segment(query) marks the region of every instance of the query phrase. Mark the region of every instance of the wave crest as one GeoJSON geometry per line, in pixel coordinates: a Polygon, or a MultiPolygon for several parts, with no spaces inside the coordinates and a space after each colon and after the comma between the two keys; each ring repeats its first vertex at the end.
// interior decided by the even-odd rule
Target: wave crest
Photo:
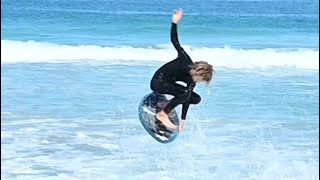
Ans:
{"type": "MultiPolygon", "coordinates": [[[[51,43],[30,41],[25,42],[21,41],[1,40],[1,63],[27,63],[48,62],[52,63],[57,62],[71,62],[84,60],[95,61],[135,61],[161,61],[166,62],[176,58],[177,54],[172,45],[158,45],[154,47],[143,47],[121,46],[107,47],[92,45],[79,45],[75,46],[71,45],[64,45],[51,43]]],[[[285,66],[308,69],[319,69],[319,50],[309,49],[301,49],[297,50],[283,49],[234,49],[229,47],[221,48],[198,47],[184,46],[185,51],[191,56],[194,61],[202,60],[207,61],[216,67],[239,68],[250,68],[276,66],[285,66]]]]}

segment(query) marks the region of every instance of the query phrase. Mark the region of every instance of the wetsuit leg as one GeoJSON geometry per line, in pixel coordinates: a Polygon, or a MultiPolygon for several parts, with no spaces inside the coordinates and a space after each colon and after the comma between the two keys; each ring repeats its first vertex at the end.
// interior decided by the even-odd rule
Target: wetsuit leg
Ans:
{"type": "MultiPolygon", "coordinates": [[[[167,82],[163,82],[159,83],[153,83],[156,85],[152,86],[152,90],[158,93],[163,94],[168,94],[174,96],[170,101],[170,103],[163,109],[165,113],[168,113],[173,109],[180,104],[182,104],[187,101],[189,101],[190,94],[189,90],[186,90],[186,87],[183,86],[175,83],[167,82]]],[[[192,101],[194,103],[196,103],[198,99],[198,96],[195,92],[192,101]]]]}
{"type": "Polygon", "coordinates": [[[196,93],[192,91],[191,95],[189,99],[189,103],[192,104],[196,104],[200,103],[201,99],[200,95],[199,95],[196,93]]]}

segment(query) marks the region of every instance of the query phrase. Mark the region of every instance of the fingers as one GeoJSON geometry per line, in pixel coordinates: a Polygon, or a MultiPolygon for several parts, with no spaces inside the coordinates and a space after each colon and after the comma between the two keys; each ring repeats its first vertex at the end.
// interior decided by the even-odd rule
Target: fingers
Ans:
{"type": "Polygon", "coordinates": [[[176,9],[173,11],[174,13],[175,14],[179,12],[180,12],[184,11],[180,8],[178,9],[176,9]]]}
{"type": "Polygon", "coordinates": [[[183,132],[185,128],[184,129],[184,124],[180,124],[179,128],[179,132],[183,132]]]}

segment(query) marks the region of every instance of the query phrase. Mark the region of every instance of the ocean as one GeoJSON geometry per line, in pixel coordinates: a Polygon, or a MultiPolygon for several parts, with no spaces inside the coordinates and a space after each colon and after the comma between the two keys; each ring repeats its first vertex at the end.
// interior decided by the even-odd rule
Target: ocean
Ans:
{"type": "MultiPolygon", "coordinates": [[[[193,180],[267,180],[271,179],[292,180],[319,180],[319,2],[315,0],[219,0],[179,1],[81,0],[1,0],[1,179],[95,179],[118,180],[174,180],[178,179],[193,180]],[[163,64],[175,58],[177,54],[170,41],[171,18],[173,10],[179,8],[184,9],[184,15],[178,27],[180,43],[194,61],[203,60],[213,65],[216,73],[210,85],[198,84],[195,90],[202,98],[200,104],[190,106],[186,122],[186,130],[171,143],[162,144],[153,139],[144,129],[139,120],[138,107],[141,99],[151,91],[149,85],[153,73],[163,64]]],[[[180,117],[181,109],[179,105],[176,109],[180,117]]]]}

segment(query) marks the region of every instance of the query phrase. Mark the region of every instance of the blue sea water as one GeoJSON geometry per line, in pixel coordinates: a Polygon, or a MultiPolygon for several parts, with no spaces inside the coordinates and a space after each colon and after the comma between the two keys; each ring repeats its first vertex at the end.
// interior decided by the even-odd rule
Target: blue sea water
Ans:
{"type": "MultiPolygon", "coordinates": [[[[157,180],[248,179],[266,180],[274,179],[319,180],[319,29],[319,2],[315,0],[224,0],[174,1],[76,0],[1,0],[1,178],[6,179],[153,179],[157,180]],[[181,43],[194,61],[205,60],[212,64],[217,72],[209,87],[201,84],[194,89],[203,98],[199,105],[191,106],[187,117],[186,130],[172,143],[160,144],[149,136],[140,123],[137,109],[142,97],[150,92],[149,82],[154,72],[164,63],[176,57],[176,53],[170,42],[170,25],[172,10],[181,7],[185,12],[178,29],[181,43]]],[[[181,107],[177,107],[177,113],[181,113],[181,107]]]]}

